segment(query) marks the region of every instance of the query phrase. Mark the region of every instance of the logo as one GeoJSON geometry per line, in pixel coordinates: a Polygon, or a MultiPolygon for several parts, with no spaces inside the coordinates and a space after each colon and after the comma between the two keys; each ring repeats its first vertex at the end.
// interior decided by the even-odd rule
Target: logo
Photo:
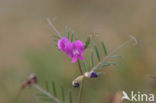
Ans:
{"type": "Polygon", "coordinates": [[[131,92],[129,96],[125,91],[122,91],[122,95],[123,95],[121,99],[122,103],[124,99],[125,100],[126,100],[134,102],[154,102],[154,94],[148,94],[142,93],[139,91],[135,93],[136,92],[132,91],[131,92]]]}

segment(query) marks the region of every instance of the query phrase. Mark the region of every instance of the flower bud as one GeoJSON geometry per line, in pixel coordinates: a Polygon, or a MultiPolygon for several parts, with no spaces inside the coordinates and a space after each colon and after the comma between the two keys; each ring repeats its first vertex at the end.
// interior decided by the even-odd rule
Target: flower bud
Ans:
{"type": "Polygon", "coordinates": [[[22,84],[22,88],[24,88],[32,86],[32,85],[37,83],[37,79],[36,75],[32,74],[28,77],[27,81],[26,81],[22,84]]]}
{"type": "Polygon", "coordinates": [[[73,87],[77,88],[78,86],[79,88],[79,83],[75,82],[72,82],[73,87]]]}
{"type": "Polygon", "coordinates": [[[84,76],[85,75],[82,75],[78,76],[75,80],[74,79],[72,83],[73,87],[79,87],[79,83],[83,80],[84,76]]]}
{"type": "Polygon", "coordinates": [[[87,72],[85,73],[85,77],[92,78],[97,78],[98,76],[98,74],[96,72],[92,71],[91,72],[87,72]]]}

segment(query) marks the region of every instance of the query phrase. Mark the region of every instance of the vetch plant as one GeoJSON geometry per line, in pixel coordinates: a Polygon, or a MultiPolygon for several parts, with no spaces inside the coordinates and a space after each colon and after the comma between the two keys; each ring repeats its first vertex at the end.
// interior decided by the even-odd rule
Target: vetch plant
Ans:
{"type": "MultiPolygon", "coordinates": [[[[137,40],[132,36],[130,34],[130,39],[126,41],[118,47],[113,50],[112,52],[108,53],[105,45],[104,42],[101,42],[101,47],[105,56],[103,57],[100,56],[100,53],[96,45],[97,44],[91,45],[89,44],[92,42],[92,38],[90,35],[87,39],[85,43],[84,43],[80,40],[74,38],[74,34],[71,32],[66,33],[68,34],[63,35],[59,32],[53,24],[51,20],[49,18],[47,19],[49,24],[55,32],[57,34],[53,35],[53,37],[55,40],[57,44],[57,49],[58,47],[59,51],[67,55],[67,57],[71,58],[72,63],[73,63],[77,62],[80,73],[71,83],[74,88],[79,88],[79,91],[77,103],[82,103],[81,98],[83,92],[83,88],[84,84],[83,83],[85,78],[95,79],[99,77],[99,75],[103,73],[104,72],[97,72],[97,70],[99,70],[109,66],[117,64],[114,62],[109,62],[108,60],[112,58],[119,57],[115,55],[119,50],[128,44],[132,42],[136,42],[134,43],[137,44],[137,40]],[[86,50],[89,46],[91,47],[90,49],[94,48],[92,49],[90,53],[90,64],[87,64],[83,55],[86,50]],[[96,55],[98,62],[99,63],[95,64],[95,56],[93,55],[96,55]],[[90,67],[92,68],[87,68],[90,67]]],[[[41,94],[38,94],[41,100],[58,103],[66,103],[66,101],[68,101],[69,103],[73,103],[72,92],[73,91],[69,91],[68,97],[69,96],[68,100],[66,100],[65,88],[61,87],[62,100],[61,98],[57,96],[55,81],[51,81],[53,93],[52,95],[49,91],[49,82],[46,82],[46,86],[45,90],[38,85],[37,84],[37,78],[35,82],[31,81],[30,80],[26,81],[25,85],[21,87],[33,87],[37,89],[37,90],[41,92],[41,94]],[[30,85],[29,83],[30,81],[30,85]]]]}

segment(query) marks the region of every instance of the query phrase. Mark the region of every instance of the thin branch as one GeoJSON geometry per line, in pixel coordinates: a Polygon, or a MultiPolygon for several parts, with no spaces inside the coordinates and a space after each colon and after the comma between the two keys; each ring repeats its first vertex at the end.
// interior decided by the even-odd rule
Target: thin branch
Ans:
{"type": "Polygon", "coordinates": [[[14,103],[17,103],[19,98],[20,98],[21,95],[24,88],[20,88],[17,95],[16,96],[14,103]]]}
{"type": "Polygon", "coordinates": [[[79,70],[81,75],[83,75],[83,73],[80,62],[79,60],[77,61],[78,63],[79,70]]]}
{"type": "Polygon", "coordinates": [[[47,21],[49,25],[56,33],[59,37],[62,37],[61,33],[57,30],[53,23],[48,16],[47,21]]]}
{"type": "MultiPolygon", "coordinates": [[[[136,38],[131,35],[130,34],[130,39],[125,42],[122,44],[117,48],[112,51],[108,56],[104,57],[105,58],[101,61],[104,62],[108,59],[110,58],[108,57],[111,57],[113,55],[119,50],[125,46],[132,41],[135,41],[135,44],[137,44],[137,42],[136,38]]],[[[97,65],[92,68],[92,71],[96,70],[96,67],[102,64],[101,63],[100,61],[97,65]]]]}
{"type": "Polygon", "coordinates": [[[34,84],[37,83],[37,78],[35,74],[31,74],[28,78],[27,80],[22,83],[17,95],[16,96],[14,103],[17,103],[19,98],[21,95],[23,91],[26,87],[29,87],[34,84]]]}
{"type": "Polygon", "coordinates": [[[78,103],[81,103],[82,94],[83,90],[83,81],[82,79],[81,84],[78,97],[78,103]]]}
{"type": "Polygon", "coordinates": [[[59,101],[59,100],[49,93],[36,84],[33,84],[32,86],[47,96],[53,100],[57,103],[63,103],[59,101]]]}
{"type": "MultiPolygon", "coordinates": [[[[78,99],[78,103],[81,103],[81,99],[83,86],[83,79],[82,79],[79,92],[78,99]]],[[[80,62],[79,60],[77,61],[78,63],[79,70],[81,75],[83,75],[83,73],[80,62]]]]}

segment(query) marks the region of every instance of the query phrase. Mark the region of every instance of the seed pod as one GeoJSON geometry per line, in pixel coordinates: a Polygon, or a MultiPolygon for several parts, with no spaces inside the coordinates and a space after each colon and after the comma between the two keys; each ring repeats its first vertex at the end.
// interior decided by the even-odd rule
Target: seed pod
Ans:
{"type": "Polygon", "coordinates": [[[34,74],[32,74],[28,77],[27,82],[26,80],[23,84],[22,82],[22,88],[24,88],[32,86],[32,85],[37,83],[37,76],[34,74]]]}
{"type": "Polygon", "coordinates": [[[96,72],[92,71],[91,72],[87,72],[85,73],[85,77],[92,78],[97,78],[98,76],[98,74],[96,72]]]}
{"type": "Polygon", "coordinates": [[[79,76],[74,80],[72,82],[73,87],[79,87],[79,83],[83,80],[84,76],[85,75],[81,75],[79,76]]]}
{"type": "Polygon", "coordinates": [[[78,86],[79,88],[79,83],[75,82],[72,83],[73,87],[77,88],[78,86]]]}

